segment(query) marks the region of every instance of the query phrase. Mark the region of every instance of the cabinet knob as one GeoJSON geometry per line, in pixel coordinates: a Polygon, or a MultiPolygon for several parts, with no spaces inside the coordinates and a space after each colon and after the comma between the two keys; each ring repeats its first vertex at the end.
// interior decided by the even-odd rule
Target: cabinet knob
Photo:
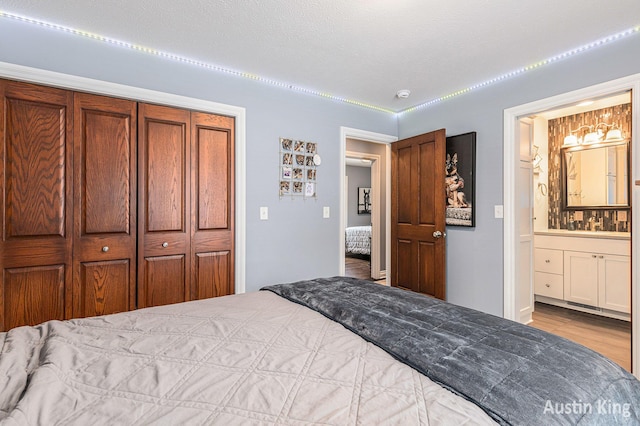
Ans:
{"type": "Polygon", "coordinates": [[[546,259],[545,262],[546,263],[550,263],[550,259],[546,259]]]}
{"type": "Polygon", "coordinates": [[[165,248],[169,246],[168,242],[163,242],[162,244],[162,248],[163,247],[165,248]]]}
{"type": "Polygon", "coordinates": [[[109,247],[107,246],[103,246],[102,248],[102,252],[106,252],[105,253],[109,251],[109,247]]]}
{"type": "Polygon", "coordinates": [[[593,253],[592,258],[596,258],[598,256],[594,254],[593,253]]]}
{"type": "Polygon", "coordinates": [[[549,285],[548,283],[544,285],[548,288],[550,288],[550,284],[549,285]]]}
{"type": "Polygon", "coordinates": [[[604,255],[599,255],[598,257],[601,259],[605,258],[604,257],[604,255]]]}

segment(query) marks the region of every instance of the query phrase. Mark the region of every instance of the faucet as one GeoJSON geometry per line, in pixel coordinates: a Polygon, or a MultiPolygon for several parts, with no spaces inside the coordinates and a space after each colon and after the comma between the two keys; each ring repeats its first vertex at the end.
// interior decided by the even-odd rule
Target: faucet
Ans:
{"type": "Polygon", "coordinates": [[[596,221],[595,217],[591,217],[588,219],[589,229],[591,231],[600,231],[603,225],[602,220],[602,218],[600,218],[596,221]]]}

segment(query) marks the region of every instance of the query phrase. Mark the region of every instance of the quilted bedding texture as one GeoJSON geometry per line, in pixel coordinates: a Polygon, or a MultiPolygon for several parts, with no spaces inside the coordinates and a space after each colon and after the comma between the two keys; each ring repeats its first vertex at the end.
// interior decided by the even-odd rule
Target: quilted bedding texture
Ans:
{"type": "Polygon", "coordinates": [[[101,317],[58,322],[54,320],[35,327],[21,327],[0,334],[0,425],[107,425],[176,424],[186,425],[223,424],[353,425],[398,424],[465,425],[494,423],[477,406],[445,389],[337,323],[312,310],[265,291],[159,307],[101,317]]]}
{"type": "Polygon", "coordinates": [[[371,226],[355,226],[353,227],[347,227],[345,231],[345,247],[346,253],[365,255],[371,255],[371,226]]]}
{"type": "Polygon", "coordinates": [[[276,285],[263,288],[315,310],[340,323],[440,384],[480,406],[501,425],[640,425],[640,381],[612,361],[585,347],[565,339],[528,326],[412,292],[352,278],[333,277],[276,285]]]}

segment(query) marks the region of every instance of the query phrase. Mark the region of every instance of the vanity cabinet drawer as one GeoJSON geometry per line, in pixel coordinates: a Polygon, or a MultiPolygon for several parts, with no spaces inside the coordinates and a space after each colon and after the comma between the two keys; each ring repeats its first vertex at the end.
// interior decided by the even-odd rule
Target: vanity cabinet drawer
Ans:
{"type": "Polygon", "coordinates": [[[563,274],[563,251],[561,250],[548,249],[536,248],[534,253],[535,271],[556,274],[563,274]]]}
{"type": "Polygon", "coordinates": [[[560,275],[542,272],[534,272],[534,294],[559,299],[564,299],[564,283],[563,276],[560,275]]]}

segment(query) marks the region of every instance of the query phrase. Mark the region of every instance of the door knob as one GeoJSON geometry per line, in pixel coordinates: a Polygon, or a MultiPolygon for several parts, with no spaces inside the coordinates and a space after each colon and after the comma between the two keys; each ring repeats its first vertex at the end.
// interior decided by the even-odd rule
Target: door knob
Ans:
{"type": "Polygon", "coordinates": [[[444,234],[440,231],[437,231],[433,232],[433,237],[437,239],[441,238],[443,235],[444,234]]]}
{"type": "Polygon", "coordinates": [[[106,252],[105,253],[109,251],[109,247],[108,246],[104,246],[103,248],[102,246],[102,252],[106,252]]]}

